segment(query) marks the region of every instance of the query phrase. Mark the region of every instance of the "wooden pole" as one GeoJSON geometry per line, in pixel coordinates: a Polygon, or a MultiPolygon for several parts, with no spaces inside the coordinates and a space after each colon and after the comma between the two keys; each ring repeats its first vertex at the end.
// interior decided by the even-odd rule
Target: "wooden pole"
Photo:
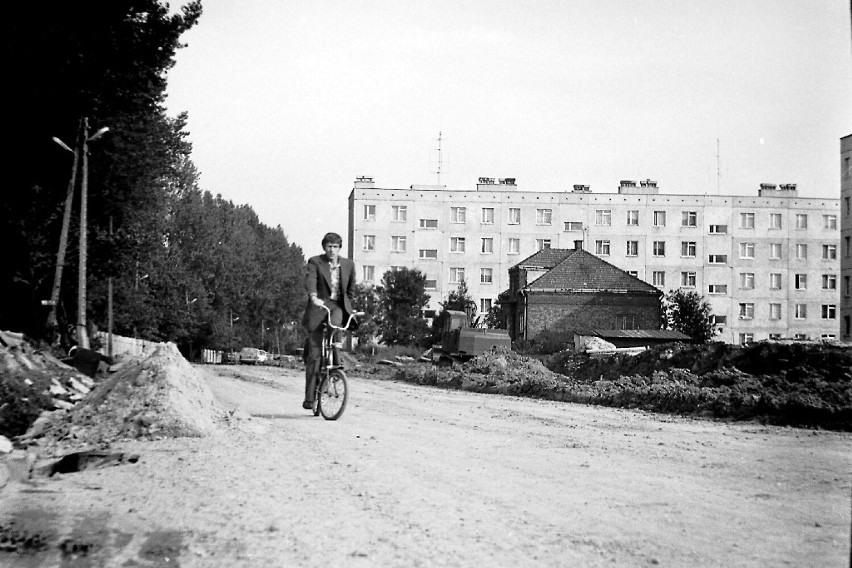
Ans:
{"type": "Polygon", "coordinates": [[[88,185],[88,119],[83,117],[82,154],[81,202],[79,236],[79,260],[78,283],[78,301],[77,330],[78,346],[87,350],[90,346],[87,330],[86,311],[87,302],[86,293],[87,269],[86,265],[87,259],[87,213],[88,185]]]}

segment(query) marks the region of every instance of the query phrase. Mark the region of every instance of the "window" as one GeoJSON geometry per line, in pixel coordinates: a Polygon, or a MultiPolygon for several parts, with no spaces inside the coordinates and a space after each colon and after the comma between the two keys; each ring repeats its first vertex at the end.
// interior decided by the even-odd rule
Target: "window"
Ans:
{"type": "Polygon", "coordinates": [[[711,315],[710,318],[711,324],[716,325],[726,325],[727,323],[727,316],[725,315],[711,315]]]}
{"type": "Polygon", "coordinates": [[[681,287],[696,287],[696,272],[685,271],[681,273],[681,287]]]}
{"type": "Polygon", "coordinates": [[[807,290],[807,274],[795,274],[794,279],[794,286],[796,290],[807,290]]]}
{"type": "Polygon", "coordinates": [[[489,237],[481,238],[481,252],[485,254],[489,254],[493,253],[493,238],[489,237]]]}
{"type": "Polygon", "coordinates": [[[376,209],[376,205],[364,205],[363,212],[363,219],[366,221],[375,221],[376,209]]]}
{"type": "Polygon", "coordinates": [[[638,226],[639,222],[639,210],[627,210],[627,217],[626,224],[629,226],[638,226]]]}
{"type": "Polygon", "coordinates": [[[665,271],[653,271],[652,276],[652,284],[657,287],[665,287],[665,271]]]}
{"type": "Polygon", "coordinates": [[[711,264],[727,264],[727,255],[719,254],[710,254],[707,261],[711,264]]]}
{"type": "Polygon", "coordinates": [[[481,213],[481,224],[494,224],[494,208],[482,208],[481,213]]]}
{"type": "Polygon", "coordinates": [[[796,258],[802,260],[807,259],[807,244],[796,244],[796,258]]]}
{"type": "Polygon", "coordinates": [[[634,270],[629,270],[631,271],[627,271],[628,274],[634,277],[638,277],[638,271],[634,270]]]}
{"type": "Polygon", "coordinates": [[[610,240],[596,240],[595,245],[595,254],[603,256],[608,256],[610,253],[610,240]]]}
{"type": "Polygon", "coordinates": [[[548,226],[552,224],[552,209],[536,209],[536,225],[546,225],[548,226]]]}
{"type": "Polygon", "coordinates": [[[775,290],[780,290],[782,287],[782,274],[778,273],[770,273],[770,289],[775,290]]]}
{"type": "Polygon", "coordinates": [[[844,239],[845,252],[844,254],[846,258],[849,258],[852,253],[849,249],[852,249],[852,237],[846,236],[844,239]]]}
{"type": "Polygon", "coordinates": [[[751,229],[755,228],[755,213],[740,213],[740,228],[751,229]]]}
{"type": "Polygon", "coordinates": [[[740,274],[740,289],[754,289],[755,284],[754,273],[746,272],[740,274]]]}
{"type": "Polygon", "coordinates": [[[654,211],[653,216],[653,222],[654,226],[666,226],[666,211],[654,211]]]}
{"type": "Polygon", "coordinates": [[[808,218],[807,214],[796,214],[796,220],[795,229],[807,229],[808,223],[808,218]]]}
{"type": "Polygon", "coordinates": [[[521,212],[520,208],[508,208],[508,224],[513,225],[519,225],[521,222],[521,212]]]}
{"type": "Polygon", "coordinates": [[[709,234],[727,234],[727,225],[714,224],[709,226],[709,234]]]}
{"type": "Polygon", "coordinates": [[[536,247],[538,251],[551,248],[551,239],[536,239],[536,247]]]}
{"type": "Polygon", "coordinates": [[[437,259],[437,249],[419,249],[419,258],[422,260],[433,260],[437,259]]]}
{"type": "Polygon", "coordinates": [[[406,236],[391,236],[391,252],[406,252],[406,236]]]}
{"type": "Polygon", "coordinates": [[[849,277],[851,276],[844,276],[843,292],[845,297],[849,297],[852,292],[852,278],[849,277]]]}
{"type": "Polygon", "coordinates": [[[794,334],[794,340],[800,340],[805,341],[803,340],[808,340],[808,335],[803,333],[798,333],[794,334]]]}
{"type": "Polygon", "coordinates": [[[626,241],[626,256],[631,256],[633,257],[638,256],[638,241],[632,240],[634,241],[626,241]]]}
{"type": "Polygon", "coordinates": [[[451,222],[456,223],[466,223],[466,207],[451,207],[451,222]]]}
{"type": "Polygon", "coordinates": [[[782,243],[770,243],[770,259],[777,260],[781,259],[782,255],[782,243]]]}
{"type": "Polygon", "coordinates": [[[830,245],[822,245],[822,260],[837,260],[837,245],[832,244],[830,245]]]}
{"type": "Polygon", "coordinates": [[[520,238],[508,238],[508,254],[519,254],[520,242],[520,238]]]}
{"type": "Polygon", "coordinates": [[[688,241],[682,241],[681,244],[681,257],[696,257],[696,246],[697,248],[696,242],[688,241]]]}
{"type": "Polygon", "coordinates": [[[438,228],[438,219],[423,219],[422,217],[419,221],[420,228],[425,229],[438,228]]]}
{"type": "Polygon", "coordinates": [[[480,301],[480,314],[487,314],[492,308],[492,299],[488,298],[481,298],[480,301]]]}
{"type": "Polygon", "coordinates": [[[794,315],[795,319],[807,319],[807,304],[801,303],[796,303],[794,309],[794,315]]]}
{"type": "Polygon", "coordinates": [[[480,268],[480,284],[493,284],[493,268],[480,268]]]}
{"type": "Polygon", "coordinates": [[[754,315],[754,303],[739,303],[739,319],[745,320],[749,320],[753,319],[754,315]]]}
{"type": "Polygon", "coordinates": [[[770,223],[769,228],[777,230],[782,229],[782,214],[778,213],[770,213],[770,223]]]}
{"type": "Polygon", "coordinates": [[[396,205],[392,207],[392,220],[398,222],[402,222],[407,221],[407,206],[400,206],[396,205]]]}
{"type": "Polygon", "coordinates": [[[770,333],[769,336],[769,340],[780,340],[782,337],[780,333],[770,333]]]}
{"type": "Polygon", "coordinates": [[[693,211],[682,211],[682,227],[697,227],[697,212],[693,211]]]}
{"type": "Polygon", "coordinates": [[[363,251],[375,251],[375,235],[363,235],[363,251]]]}
{"type": "Polygon", "coordinates": [[[721,294],[719,295],[727,294],[727,284],[710,284],[708,287],[708,293],[711,294],[721,294]]]}
{"type": "Polygon", "coordinates": [[[450,237],[450,252],[455,253],[464,253],[466,244],[465,237],[450,237]]]}
{"type": "Polygon", "coordinates": [[[437,288],[437,280],[435,279],[431,279],[427,278],[426,280],[425,278],[424,288],[429,290],[433,290],[437,288]]]}
{"type": "Polygon", "coordinates": [[[465,279],[465,269],[462,267],[450,267],[450,283],[462,283],[465,279]]]}
{"type": "Polygon", "coordinates": [[[607,226],[611,225],[611,210],[595,210],[595,224],[599,226],[607,226]]]}
{"type": "Polygon", "coordinates": [[[829,290],[833,290],[837,289],[837,276],[834,274],[823,274],[822,277],[822,289],[829,290]]]}
{"type": "Polygon", "coordinates": [[[837,215],[823,215],[823,225],[824,229],[837,229],[837,215]]]}
{"type": "Polygon", "coordinates": [[[564,222],[564,231],[583,231],[583,222],[564,222]]]}
{"type": "Polygon", "coordinates": [[[362,273],[363,277],[362,280],[364,281],[373,282],[375,275],[375,266],[365,265],[362,268],[362,273]]]}
{"type": "Polygon", "coordinates": [[[821,309],[822,319],[832,319],[830,320],[836,319],[836,305],[832,304],[822,304],[821,309]]]}
{"type": "Polygon", "coordinates": [[[753,259],[755,251],[755,243],[740,243],[740,259],[753,259]]]}
{"type": "Polygon", "coordinates": [[[653,241],[653,256],[665,256],[665,241],[653,241]]]}
{"type": "Polygon", "coordinates": [[[745,345],[754,341],[754,337],[753,333],[739,333],[739,342],[741,345],[745,345]]]}

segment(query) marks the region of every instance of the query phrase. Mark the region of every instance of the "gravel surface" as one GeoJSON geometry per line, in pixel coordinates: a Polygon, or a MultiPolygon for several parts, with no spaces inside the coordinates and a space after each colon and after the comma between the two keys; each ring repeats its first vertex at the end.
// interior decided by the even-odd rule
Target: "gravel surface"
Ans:
{"type": "Polygon", "coordinates": [[[300,408],[304,382],[301,371],[271,367],[197,366],[223,408],[230,409],[230,423],[203,437],[119,442],[110,450],[140,454],[140,461],[6,485],[0,497],[0,565],[7,566],[572,566],[845,566],[849,564],[852,434],[688,419],[625,410],[458,391],[352,376],[350,404],[341,420],[329,423],[300,408]]]}

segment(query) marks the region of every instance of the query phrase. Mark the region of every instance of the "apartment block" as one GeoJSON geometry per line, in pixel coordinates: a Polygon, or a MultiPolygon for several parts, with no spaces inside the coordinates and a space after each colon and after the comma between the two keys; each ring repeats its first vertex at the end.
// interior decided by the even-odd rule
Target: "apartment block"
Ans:
{"type": "Polygon", "coordinates": [[[841,212],[840,216],[841,220],[840,244],[841,254],[840,285],[841,292],[840,303],[840,337],[843,341],[852,342],[852,134],[841,138],[841,191],[840,202],[841,212]]]}
{"type": "Polygon", "coordinates": [[[753,196],[662,194],[654,180],[621,180],[616,193],[593,193],[587,185],[576,185],[564,191],[520,191],[514,179],[480,178],[475,190],[448,190],[445,186],[413,185],[406,189],[377,188],[371,177],[357,178],[349,198],[349,256],[358,264],[359,280],[379,284],[385,271],[399,267],[417,268],[426,275],[431,311],[463,280],[483,313],[495,305],[499,294],[509,288],[509,268],[543,248],[584,249],[665,292],[680,288],[700,292],[711,305],[720,341],[736,343],[773,338],[809,339],[836,338],[839,331],[840,286],[846,285],[840,274],[839,200],[800,197],[795,184],[762,184],[753,196]]]}

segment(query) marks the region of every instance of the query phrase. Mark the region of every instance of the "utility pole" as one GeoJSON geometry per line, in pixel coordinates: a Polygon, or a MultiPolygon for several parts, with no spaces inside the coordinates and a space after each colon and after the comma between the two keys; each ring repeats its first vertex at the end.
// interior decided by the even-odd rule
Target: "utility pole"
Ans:
{"type": "Polygon", "coordinates": [[[77,335],[79,347],[87,349],[90,347],[87,329],[86,311],[87,301],[86,295],[87,259],[87,216],[88,182],[88,119],[84,117],[82,121],[82,166],[81,189],[81,202],[79,236],[79,256],[78,289],[77,335]]]}

